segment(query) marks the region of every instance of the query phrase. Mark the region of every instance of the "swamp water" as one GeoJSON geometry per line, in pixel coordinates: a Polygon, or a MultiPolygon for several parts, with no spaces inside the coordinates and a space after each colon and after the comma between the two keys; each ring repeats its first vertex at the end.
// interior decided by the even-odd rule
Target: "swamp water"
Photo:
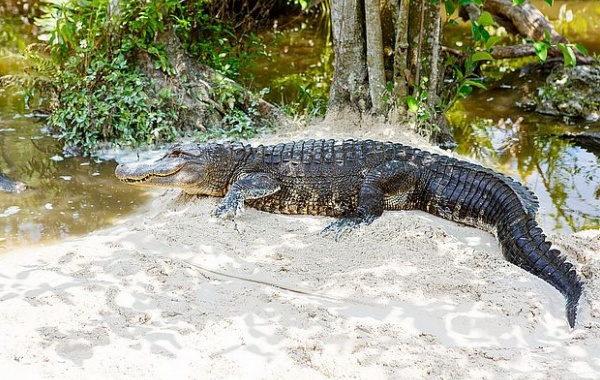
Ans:
{"type": "Polygon", "coordinates": [[[50,242],[69,237],[81,235],[114,224],[117,219],[134,212],[145,205],[151,197],[142,189],[120,183],[114,176],[115,162],[90,158],[64,157],[56,140],[45,135],[41,129],[41,124],[17,111],[6,107],[0,93],[0,170],[14,180],[26,182],[28,189],[18,194],[12,193],[0,193],[0,252],[19,246],[37,243],[50,242]]]}
{"type": "MultiPolygon", "coordinates": [[[[28,188],[19,194],[0,192],[0,254],[16,247],[31,244],[47,243],[69,237],[82,235],[94,230],[113,225],[117,219],[133,212],[148,203],[149,195],[142,189],[120,183],[114,176],[115,162],[91,158],[65,157],[57,140],[48,136],[43,130],[43,123],[27,114],[24,108],[22,96],[0,88],[0,172],[6,174],[11,180],[25,182],[28,188]]],[[[23,69],[19,66],[20,59],[9,53],[0,55],[0,76],[16,73],[23,69]]]]}

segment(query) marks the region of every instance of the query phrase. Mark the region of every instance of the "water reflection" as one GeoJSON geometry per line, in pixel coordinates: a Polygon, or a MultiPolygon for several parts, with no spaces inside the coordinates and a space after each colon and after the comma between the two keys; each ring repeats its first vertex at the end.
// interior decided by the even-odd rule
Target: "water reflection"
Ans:
{"type": "Polygon", "coordinates": [[[139,189],[132,191],[131,187],[125,186],[116,181],[113,174],[115,164],[91,159],[73,158],[63,158],[55,140],[47,137],[26,135],[31,131],[31,121],[18,121],[8,123],[18,128],[6,128],[6,122],[0,122],[4,132],[0,133],[1,152],[0,167],[13,178],[26,182],[29,189],[19,194],[0,193],[0,228],[4,236],[0,233],[0,250],[26,243],[38,243],[82,234],[112,224],[117,217],[132,212],[145,202],[147,198],[139,189]],[[28,128],[22,128],[28,123],[28,128]]]}
{"type": "MultiPolygon", "coordinates": [[[[458,153],[475,158],[484,165],[492,167],[521,181],[536,193],[540,201],[540,223],[547,232],[569,233],[583,229],[600,227],[600,158],[591,152],[559,137],[562,133],[600,132],[600,123],[574,119],[564,119],[540,115],[518,107],[518,103],[531,92],[537,90],[537,86],[544,78],[533,75],[523,76],[516,70],[504,65],[505,72],[492,74],[488,79],[489,90],[476,92],[468,98],[460,102],[450,115],[455,138],[459,144],[458,153]],[[495,83],[490,77],[499,77],[495,83]]],[[[596,1],[555,1],[552,8],[540,0],[531,2],[553,21],[558,30],[572,40],[582,43],[593,54],[600,53],[600,3],[596,1]]],[[[449,41],[466,40],[470,31],[457,29],[454,35],[446,36],[449,41]]]]}
{"type": "Polygon", "coordinates": [[[113,175],[115,163],[88,158],[75,158],[63,157],[59,142],[43,133],[42,125],[33,119],[24,117],[21,104],[14,101],[16,97],[0,93],[0,171],[8,175],[11,179],[26,182],[28,189],[20,194],[8,193],[0,193],[0,252],[24,244],[47,242],[72,236],[81,235],[94,230],[111,225],[118,217],[131,213],[146,203],[149,197],[143,190],[119,183],[113,175]]]}
{"type": "MultiPolygon", "coordinates": [[[[564,124],[550,118],[525,112],[515,107],[511,110],[499,110],[488,101],[487,112],[476,112],[489,94],[481,93],[461,102],[464,111],[455,111],[450,115],[454,126],[454,133],[459,145],[457,152],[462,155],[474,157],[483,164],[507,174],[527,185],[540,199],[540,222],[547,232],[569,233],[583,229],[600,227],[600,179],[596,173],[600,173],[600,158],[566,140],[559,138],[559,134],[577,128],[577,126],[564,124]],[[503,119],[512,114],[515,119],[503,119]]],[[[587,125],[589,131],[600,130],[599,126],[587,125]]],[[[507,103],[510,99],[503,98],[507,103]]]]}

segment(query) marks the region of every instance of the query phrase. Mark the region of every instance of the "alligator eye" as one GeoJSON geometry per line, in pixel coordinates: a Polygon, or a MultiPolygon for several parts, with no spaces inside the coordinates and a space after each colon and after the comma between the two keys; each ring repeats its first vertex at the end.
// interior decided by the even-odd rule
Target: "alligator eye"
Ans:
{"type": "Polygon", "coordinates": [[[177,148],[172,148],[172,150],[168,153],[168,157],[173,158],[177,158],[181,157],[183,153],[179,147],[175,147],[177,148]]]}

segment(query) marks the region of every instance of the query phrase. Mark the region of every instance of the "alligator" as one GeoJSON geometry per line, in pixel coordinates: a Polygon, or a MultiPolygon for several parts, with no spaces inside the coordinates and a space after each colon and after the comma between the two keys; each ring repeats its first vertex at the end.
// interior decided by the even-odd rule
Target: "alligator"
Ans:
{"type": "Polygon", "coordinates": [[[397,143],[366,140],[307,140],[264,146],[253,146],[237,142],[200,144],[190,143],[173,145],[161,159],[118,165],[114,174],[122,181],[132,185],[174,187],[190,194],[223,197],[213,213],[219,217],[233,217],[240,213],[245,205],[270,213],[323,215],[337,218],[323,230],[324,234],[333,234],[336,240],[345,232],[358,226],[370,224],[386,210],[421,210],[443,218],[492,232],[498,239],[505,259],[545,281],[557,289],[566,298],[566,317],[571,329],[575,326],[577,307],[583,288],[583,283],[572,264],[566,261],[558,249],[554,249],[535,220],[538,204],[536,196],[524,186],[508,177],[485,167],[444,155],[440,155],[397,143]]]}

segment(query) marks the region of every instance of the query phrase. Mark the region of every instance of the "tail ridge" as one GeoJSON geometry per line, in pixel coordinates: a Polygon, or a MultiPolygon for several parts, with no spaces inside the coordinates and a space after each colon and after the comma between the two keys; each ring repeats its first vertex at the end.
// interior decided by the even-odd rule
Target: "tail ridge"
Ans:
{"type": "Polygon", "coordinates": [[[574,328],[576,320],[578,303],[583,291],[583,284],[573,265],[567,261],[565,257],[558,249],[552,248],[552,243],[546,240],[546,237],[535,221],[528,216],[523,216],[522,219],[502,225],[499,229],[504,235],[500,239],[504,255],[507,260],[545,281],[554,287],[566,298],[566,317],[570,327],[574,328]]]}

